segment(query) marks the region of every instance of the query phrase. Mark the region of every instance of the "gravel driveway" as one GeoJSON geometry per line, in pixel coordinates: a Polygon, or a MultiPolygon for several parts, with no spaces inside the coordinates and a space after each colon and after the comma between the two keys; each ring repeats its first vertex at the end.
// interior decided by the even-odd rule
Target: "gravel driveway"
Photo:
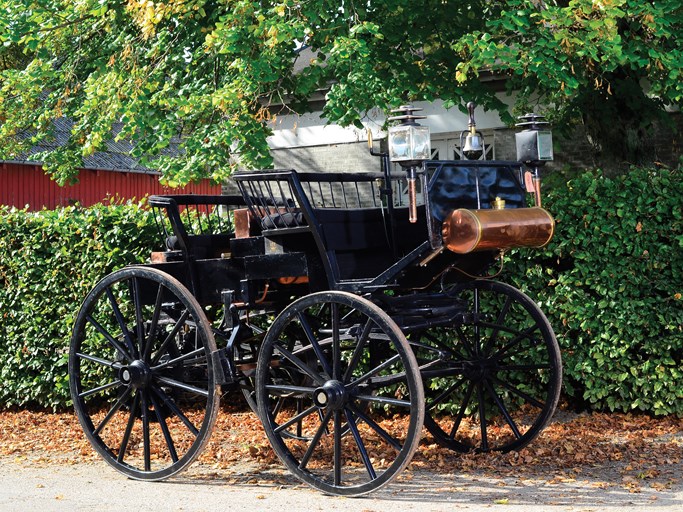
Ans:
{"type": "Polygon", "coordinates": [[[459,474],[408,469],[393,483],[368,497],[346,498],[326,496],[301,484],[283,470],[259,467],[252,463],[236,465],[227,470],[216,470],[206,464],[196,464],[180,475],[167,481],[154,483],[129,480],[102,463],[75,463],[48,455],[36,458],[7,456],[0,458],[0,508],[3,512],[99,511],[225,511],[229,512],[266,510],[270,512],[321,511],[369,512],[400,511],[440,511],[465,510],[473,512],[496,510],[534,512],[615,510],[619,509],[670,512],[683,510],[683,462],[664,467],[658,475],[658,486],[625,481],[618,467],[610,464],[584,470],[581,475],[572,476],[570,471],[553,476],[545,474],[534,476],[494,478],[477,470],[459,474]]]}

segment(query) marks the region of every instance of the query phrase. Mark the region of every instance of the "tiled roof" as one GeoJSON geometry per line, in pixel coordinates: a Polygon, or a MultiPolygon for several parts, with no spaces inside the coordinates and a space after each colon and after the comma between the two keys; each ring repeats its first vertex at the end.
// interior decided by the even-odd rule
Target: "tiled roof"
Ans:
{"type": "MultiPolygon", "coordinates": [[[[127,140],[115,141],[115,135],[120,130],[120,126],[115,126],[111,138],[105,142],[106,149],[84,158],[82,169],[105,170],[158,174],[156,170],[144,166],[131,156],[133,145],[127,140]]],[[[53,143],[35,145],[29,152],[12,162],[32,164],[42,163],[31,158],[36,153],[50,151],[67,143],[74,122],[65,118],[60,118],[54,122],[55,128],[54,132],[55,138],[53,143]]],[[[163,153],[167,154],[176,155],[180,154],[178,138],[171,142],[171,146],[163,153]]]]}

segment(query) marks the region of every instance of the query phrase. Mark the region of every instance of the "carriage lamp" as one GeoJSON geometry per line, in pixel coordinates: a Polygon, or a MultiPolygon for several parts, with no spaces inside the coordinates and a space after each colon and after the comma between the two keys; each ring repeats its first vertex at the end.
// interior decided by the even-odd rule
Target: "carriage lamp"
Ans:
{"type": "Polygon", "coordinates": [[[397,114],[387,120],[392,121],[400,121],[400,124],[390,127],[388,132],[390,160],[399,164],[406,169],[408,185],[409,203],[409,221],[413,223],[417,222],[416,190],[417,170],[423,161],[430,159],[431,155],[430,134],[429,127],[420,125],[417,120],[426,118],[426,116],[415,115],[414,112],[422,110],[409,105],[405,105],[390,112],[397,114]]]}
{"type": "Polygon", "coordinates": [[[413,112],[421,111],[422,109],[407,105],[391,111],[393,113],[400,114],[389,118],[389,121],[401,121],[401,123],[389,128],[389,149],[390,159],[394,162],[398,163],[403,167],[410,167],[419,166],[422,161],[429,159],[431,155],[430,136],[430,132],[429,127],[423,126],[416,122],[419,119],[425,119],[427,116],[415,115],[413,112]]]}
{"type": "Polygon", "coordinates": [[[468,125],[468,130],[461,132],[460,139],[460,144],[462,155],[469,160],[479,160],[484,153],[484,139],[482,134],[476,130],[476,124],[474,118],[474,110],[477,105],[473,102],[468,102],[467,107],[469,116],[468,125]]]}
{"type": "Polygon", "coordinates": [[[548,129],[549,125],[543,116],[532,113],[520,117],[521,122],[516,125],[524,130],[515,134],[516,141],[517,157],[518,160],[532,167],[537,167],[542,166],[545,162],[553,160],[553,149],[552,132],[548,129]]]}
{"type": "Polygon", "coordinates": [[[520,117],[521,122],[515,125],[523,130],[515,134],[517,154],[517,159],[531,168],[528,189],[534,193],[536,206],[541,206],[540,182],[540,169],[547,161],[552,161],[554,157],[553,152],[552,132],[549,128],[549,124],[543,116],[534,113],[530,113],[520,117]]]}

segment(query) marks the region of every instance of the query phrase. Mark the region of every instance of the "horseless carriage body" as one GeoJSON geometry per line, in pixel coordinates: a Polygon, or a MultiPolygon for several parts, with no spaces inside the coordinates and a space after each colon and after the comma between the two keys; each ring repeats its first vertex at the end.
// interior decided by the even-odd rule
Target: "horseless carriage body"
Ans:
{"type": "Polygon", "coordinates": [[[523,165],[518,162],[482,161],[426,161],[419,169],[418,206],[406,203],[399,178],[391,175],[388,156],[382,156],[383,173],[298,173],[292,170],[248,172],[234,176],[240,196],[153,196],[148,203],[163,214],[159,225],[168,250],[155,254],[150,264],[127,267],[104,277],[87,296],[77,317],[69,357],[70,382],[75,409],[89,441],[108,463],[131,478],[159,480],[183,470],[201,453],[214,427],[221,392],[240,388],[251,408],[256,411],[275,453],[298,478],[329,494],[355,495],[370,492],[393,480],[410,461],[420,441],[423,424],[440,445],[459,451],[518,450],[535,438],[549,421],[557,405],[561,382],[560,352],[550,324],[535,303],[518,289],[482,276],[502,259],[501,248],[544,245],[552,236],[553,220],[541,207],[528,208],[523,165]],[[411,207],[417,210],[417,222],[408,221],[411,207]]]}

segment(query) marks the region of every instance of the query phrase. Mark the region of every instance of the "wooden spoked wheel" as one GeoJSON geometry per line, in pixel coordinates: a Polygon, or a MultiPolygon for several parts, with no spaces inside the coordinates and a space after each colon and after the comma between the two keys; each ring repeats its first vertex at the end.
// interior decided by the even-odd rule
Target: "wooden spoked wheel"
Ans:
{"type": "Polygon", "coordinates": [[[282,311],[268,331],[259,354],[256,383],[258,409],[266,433],[274,450],[282,461],[298,478],[327,493],[341,495],[357,495],[370,492],[390,482],[409,462],[419,443],[424,413],[424,400],[421,380],[414,357],[402,332],[384,312],[366,299],[344,292],[319,292],[295,301],[282,311]]]}
{"type": "Polygon", "coordinates": [[[75,410],[88,440],[100,455],[118,471],[132,478],[144,480],[159,480],[175,474],[185,468],[199,455],[214,427],[219,399],[210,356],[217,350],[211,328],[200,306],[187,289],[176,279],[156,269],[143,267],[129,267],[111,274],[98,283],[86,298],[76,319],[69,354],[70,387],[75,410]]]}
{"type": "Polygon", "coordinates": [[[450,290],[449,295],[463,304],[463,313],[449,325],[411,334],[410,338],[423,371],[422,376],[425,383],[426,407],[425,426],[440,444],[456,451],[506,451],[522,449],[539,434],[553,415],[559,398],[562,376],[560,350],[551,326],[541,310],[527,295],[507,284],[490,281],[476,281],[450,290]]]}

